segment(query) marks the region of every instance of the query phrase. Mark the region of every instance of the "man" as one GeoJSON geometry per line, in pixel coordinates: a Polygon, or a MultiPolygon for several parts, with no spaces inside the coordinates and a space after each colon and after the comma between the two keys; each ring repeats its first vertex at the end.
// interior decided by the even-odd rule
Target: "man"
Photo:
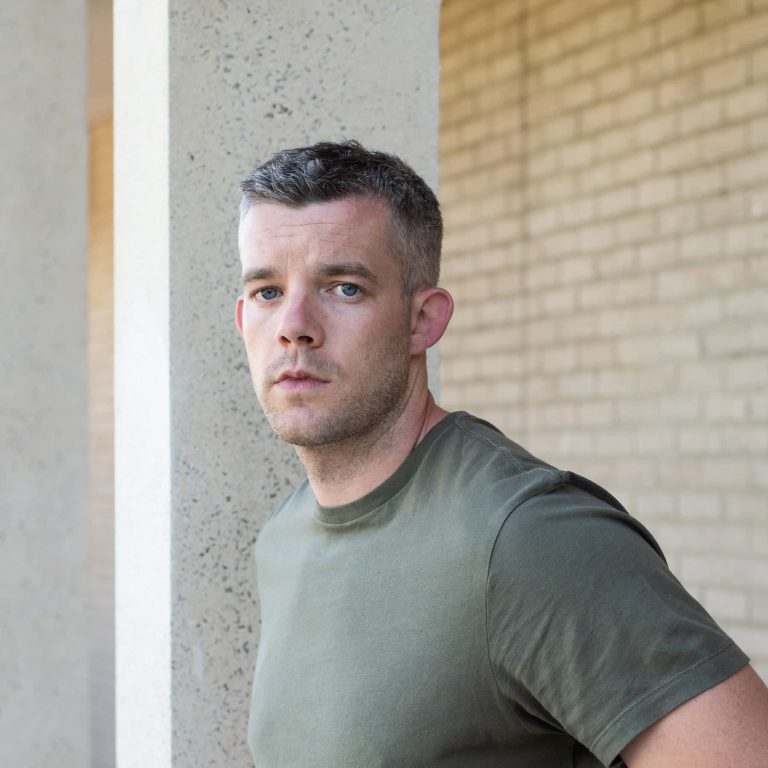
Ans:
{"type": "Polygon", "coordinates": [[[266,768],[364,768],[368,766],[513,766],[517,768],[612,765],[647,766],[767,766],[768,755],[768,693],[742,653],[670,574],[653,538],[604,490],[577,475],[549,467],[481,420],[440,409],[427,389],[426,350],[440,339],[452,314],[452,297],[437,285],[442,226],[438,203],[426,184],[398,158],[347,142],[283,151],[255,169],[243,185],[239,240],[244,286],[235,311],[257,394],[275,434],[294,445],[309,478],[274,512],[258,540],[257,554],[263,623],[252,697],[249,740],[255,763],[266,768]]]}

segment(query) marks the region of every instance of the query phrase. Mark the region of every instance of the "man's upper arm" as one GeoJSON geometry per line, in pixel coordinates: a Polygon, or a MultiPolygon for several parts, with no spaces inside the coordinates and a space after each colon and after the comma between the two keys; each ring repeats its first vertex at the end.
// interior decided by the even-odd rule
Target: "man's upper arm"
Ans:
{"type": "Polygon", "coordinates": [[[572,736],[607,766],[633,740],[678,707],[734,675],[749,663],[747,657],[671,574],[646,531],[627,514],[606,505],[587,492],[568,485],[534,497],[515,508],[499,531],[489,566],[487,588],[487,623],[489,655],[500,694],[539,720],[572,736]]]}
{"type": "Polygon", "coordinates": [[[768,764],[768,689],[749,665],[728,678],[673,710],[630,742],[622,751],[622,757],[629,768],[663,768],[667,766],[678,768],[765,768],[768,764]]]}

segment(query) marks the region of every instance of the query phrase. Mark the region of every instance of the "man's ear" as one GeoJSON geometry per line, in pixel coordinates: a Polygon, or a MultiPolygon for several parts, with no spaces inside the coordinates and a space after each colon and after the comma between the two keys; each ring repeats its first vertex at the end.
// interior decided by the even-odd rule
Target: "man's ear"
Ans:
{"type": "Polygon", "coordinates": [[[445,331],[453,312],[453,300],[449,292],[442,288],[432,287],[417,292],[413,295],[411,303],[411,355],[418,355],[423,353],[440,339],[445,331]]]}
{"type": "Polygon", "coordinates": [[[235,313],[235,318],[236,326],[241,337],[243,336],[243,321],[242,314],[243,316],[244,299],[242,295],[239,295],[236,302],[235,313]]]}

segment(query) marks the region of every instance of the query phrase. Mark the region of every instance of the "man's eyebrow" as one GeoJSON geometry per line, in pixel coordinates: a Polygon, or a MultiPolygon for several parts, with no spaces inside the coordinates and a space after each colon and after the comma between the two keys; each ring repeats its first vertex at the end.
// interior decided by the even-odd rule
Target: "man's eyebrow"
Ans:
{"type": "MultiPolygon", "coordinates": [[[[316,272],[323,277],[354,276],[363,278],[375,285],[379,285],[380,281],[370,269],[360,262],[337,262],[318,266],[316,272]]],[[[243,272],[242,281],[244,285],[253,281],[273,280],[279,276],[279,272],[273,268],[265,267],[254,267],[243,272]]]]}
{"type": "Polygon", "coordinates": [[[370,269],[360,262],[340,262],[323,265],[317,270],[320,274],[327,277],[346,276],[356,276],[366,279],[376,285],[380,284],[378,278],[370,269]]]}
{"type": "Polygon", "coordinates": [[[242,277],[242,283],[246,284],[252,281],[274,279],[278,274],[274,269],[261,267],[253,268],[244,271],[242,277]]]}

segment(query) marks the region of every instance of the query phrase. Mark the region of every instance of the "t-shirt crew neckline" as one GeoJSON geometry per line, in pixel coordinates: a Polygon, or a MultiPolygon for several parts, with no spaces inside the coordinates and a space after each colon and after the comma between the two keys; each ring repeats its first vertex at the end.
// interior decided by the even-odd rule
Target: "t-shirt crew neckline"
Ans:
{"type": "Polygon", "coordinates": [[[420,465],[427,451],[465,412],[459,411],[449,413],[434,426],[415,447],[393,474],[368,493],[358,499],[342,505],[334,506],[323,506],[316,502],[315,518],[320,523],[331,526],[348,524],[375,510],[395,495],[412,477],[420,465]]]}

